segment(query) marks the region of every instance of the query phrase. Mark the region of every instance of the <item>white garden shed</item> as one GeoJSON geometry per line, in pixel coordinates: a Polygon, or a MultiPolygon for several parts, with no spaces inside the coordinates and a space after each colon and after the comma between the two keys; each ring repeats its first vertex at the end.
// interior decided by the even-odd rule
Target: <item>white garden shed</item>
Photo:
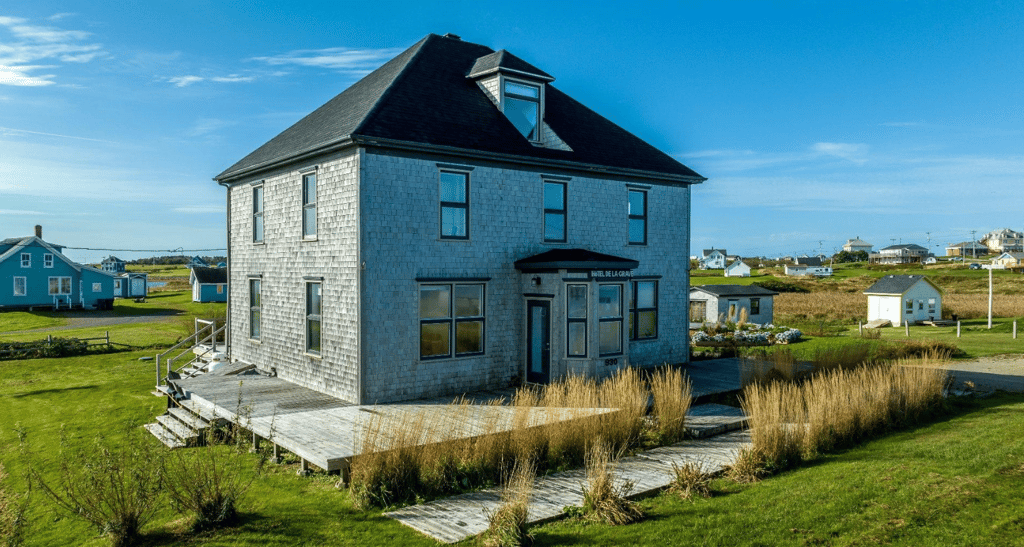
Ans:
{"type": "Polygon", "coordinates": [[[889,275],[880,279],[863,292],[868,296],[868,322],[880,319],[890,320],[894,326],[901,326],[904,321],[913,322],[929,320],[940,320],[942,316],[942,291],[923,275],[889,275]]]}
{"type": "Polygon", "coordinates": [[[738,259],[725,268],[724,273],[724,277],[749,277],[751,274],[751,268],[741,260],[738,259]]]}

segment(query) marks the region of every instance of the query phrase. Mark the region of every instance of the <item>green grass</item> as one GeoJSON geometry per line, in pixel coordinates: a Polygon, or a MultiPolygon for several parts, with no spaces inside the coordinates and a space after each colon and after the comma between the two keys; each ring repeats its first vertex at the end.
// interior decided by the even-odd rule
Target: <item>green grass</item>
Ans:
{"type": "Polygon", "coordinates": [[[0,311],[0,332],[5,332],[27,330],[62,326],[67,323],[65,319],[51,312],[0,311]]]}
{"type": "Polygon", "coordinates": [[[836,545],[951,545],[996,546],[1019,544],[1024,528],[1024,509],[1019,494],[1024,485],[1024,439],[1005,432],[1019,430],[1024,409],[1024,396],[999,396],[960,410],[955,417],[864,444],[859,448],[821,458],[813,464],[755,484],[741,485],[723,480],[713,482],[714,497],[688,502],[665,493],[643,501],[648,519],[636,525],[614,527],[570,521],[555,522],[532,529],[539,545],[836,545]]]}

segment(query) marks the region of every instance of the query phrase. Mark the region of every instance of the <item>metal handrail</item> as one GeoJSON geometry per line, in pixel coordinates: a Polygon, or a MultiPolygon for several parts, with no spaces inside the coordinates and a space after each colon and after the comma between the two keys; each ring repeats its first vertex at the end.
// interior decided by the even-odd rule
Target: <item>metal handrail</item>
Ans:
{"type": "Polygon", "coordinates": [[[196,318],[194,322],[195,328],[194,334],[182,340],[162,353],[155,356],[156,384],[159,388],[166,376],[161,376],[161,359],[187,344],[192,343],[189,349],[181,352],[176,356],[169,360],[165,361],[168,375],[171,371],[171,366],[174,360],[179,358],[192,348],[199,344],[199,337],[203,335],[205,330],[209,329],[210,333],[203,341],[213,340],[215,346],[216,336],[226,329],[226,324],[218,330],[216,328],[217,320],[205,320],[196,318]],[[198,327],[201,322],[204,326],[202,328],[198,327]]]}

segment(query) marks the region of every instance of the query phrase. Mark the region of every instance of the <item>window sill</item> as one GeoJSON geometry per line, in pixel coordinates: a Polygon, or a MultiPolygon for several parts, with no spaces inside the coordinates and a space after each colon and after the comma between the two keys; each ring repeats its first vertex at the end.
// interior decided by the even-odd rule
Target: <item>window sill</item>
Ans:
{"type": "Polygon", "coordinates": [[[647,338],[630,339],[630,343],[635,342],[642,342],[653,341],[658,340],[658,337],[651,337],[647,338]]]}
{"type": "Polygon", "coordinates": [[[318,240],[317,236],[303,236],[302,239],[303,242],[314,242],[318,240]]]}
{"type": "Polygon", "coordinates": [[[486,357],[486,353],[476,353],[472,354],[467,354],[449,357],[450,356],[426,357],[420,357],[419,361],[425,363],[436,362],[446,362],[470,359],[482,357],[486,357]]]}
{"type": "Polygon", "coordinates": [[[260,339],[256,338],[248,338],[249,342],[256,345],[262,345],[262,341],[260,339]]]}
{"type": "Polygon", "coordinates": [[[306,352],[304,352],[304,355],[310,358],[317,360],[323,360],[323,358],[322,354],[317,354],[306,352]]]}
{"type": "Polygon", "coordinates": [[[265,241],[255,241],[251,244],[253,244],[253,246],[264,246],[266,245],[265,241]]]}
{"type": "Polygon", "coordinates": [[[626,247],[643,247],[648,246],[648,243],[644,242],[645,243],[632,242],[628,242],[626,247]]]}

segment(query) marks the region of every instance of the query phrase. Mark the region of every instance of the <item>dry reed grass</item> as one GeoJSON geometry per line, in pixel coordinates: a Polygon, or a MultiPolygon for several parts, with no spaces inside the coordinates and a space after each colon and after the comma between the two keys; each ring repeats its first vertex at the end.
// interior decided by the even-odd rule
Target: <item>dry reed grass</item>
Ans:
{"type": "Polygon", "coordinates": [[[853,443],[882,431],[913,423],[940,405],[946,382],[946,372],[938,369],[913,366],[917,361],[906,360],[892,365],[828,370],[798,384],[790,383],[752,384],[746,387],[741,403],[751,425],[752,448],[743,457],[752,460],[741,462],[746,468],[759,467],[771,471],[786,468],[802,460],[813,458],[817,453],[853,443]]]}
{"type": "Polygon", "coordinates": [[[711,496],[710,483],[714,476],[706,462],[702,460],[691,461],[679,466],[673,463],[673,476],[670,491],[677,493],[683,499],[690,500],[696,497],[706,498],[711,496]]]}
{"type": "MultiPolygon", "coordinates": [[[[792,317],[798,319],[828,319],[855,322],[866,318],[867,308],[867,297],[859,291],[853,293],[831,292],[793,293],[781,293],[774,298],[774,312],[777,317],[792,317]]],[[[943,296],[943,317],[950,318],[953,313],[962,319],[975,319],[987,317],[988,311],[988,292],[974,294],[948,293],[943,296]]],[[[997,317],[1024,317],[1024,294],[998,294],[993,299],[993,315],[997,317]]]]}
{"type": "Polygon", "coordinates": [[[529,503],[532,495],[536,470],[531,461],[519,460],[513,470],[511,475],[505,483],[502,492],[502,504],[492,513],[488,514],[489,527],[482,537],[483,543],[486,547],[515,547],[532,545],[534,538],[528,531],[527,527],[529,503]]]}
{"type": "Polygon", "coordinates": [[[587,483],[583,487],[583,512],[587,519],[611,525],[623,525],[639,521],[644,516],[642,510],[627,498],[634,485],[628,481],[615,481],[615,463],[612,457],[612,451],[609,443],[600,439],[593,443],[587,453],[586,464],[587,483]]]}
{"type": "Polygon", "coordinates": [[[475,405],[461,400],[449,405],[426,406],[411,412],[397,412],[391,407],[378,407],[363,425],[357,445],[360,452],[351,463],[351,489],[357,506],[387,506],[420,496],[448,493],[500,482],[520,462],[528,462],[540,472],[578,467],[584,463],[587,445],[602,436],[616,453],[638,446],[643,436],[646,412],[654,389],[655,414],[669,438],[680,438],[691,397],[689,384],[677,370],[659,370],[652,375],[651,387],[639,371],[628,367],[601,382],[575,375],[545,386],[529,386],[519,389],[510,401],[493,401],[488,405],[475,405]]]}

